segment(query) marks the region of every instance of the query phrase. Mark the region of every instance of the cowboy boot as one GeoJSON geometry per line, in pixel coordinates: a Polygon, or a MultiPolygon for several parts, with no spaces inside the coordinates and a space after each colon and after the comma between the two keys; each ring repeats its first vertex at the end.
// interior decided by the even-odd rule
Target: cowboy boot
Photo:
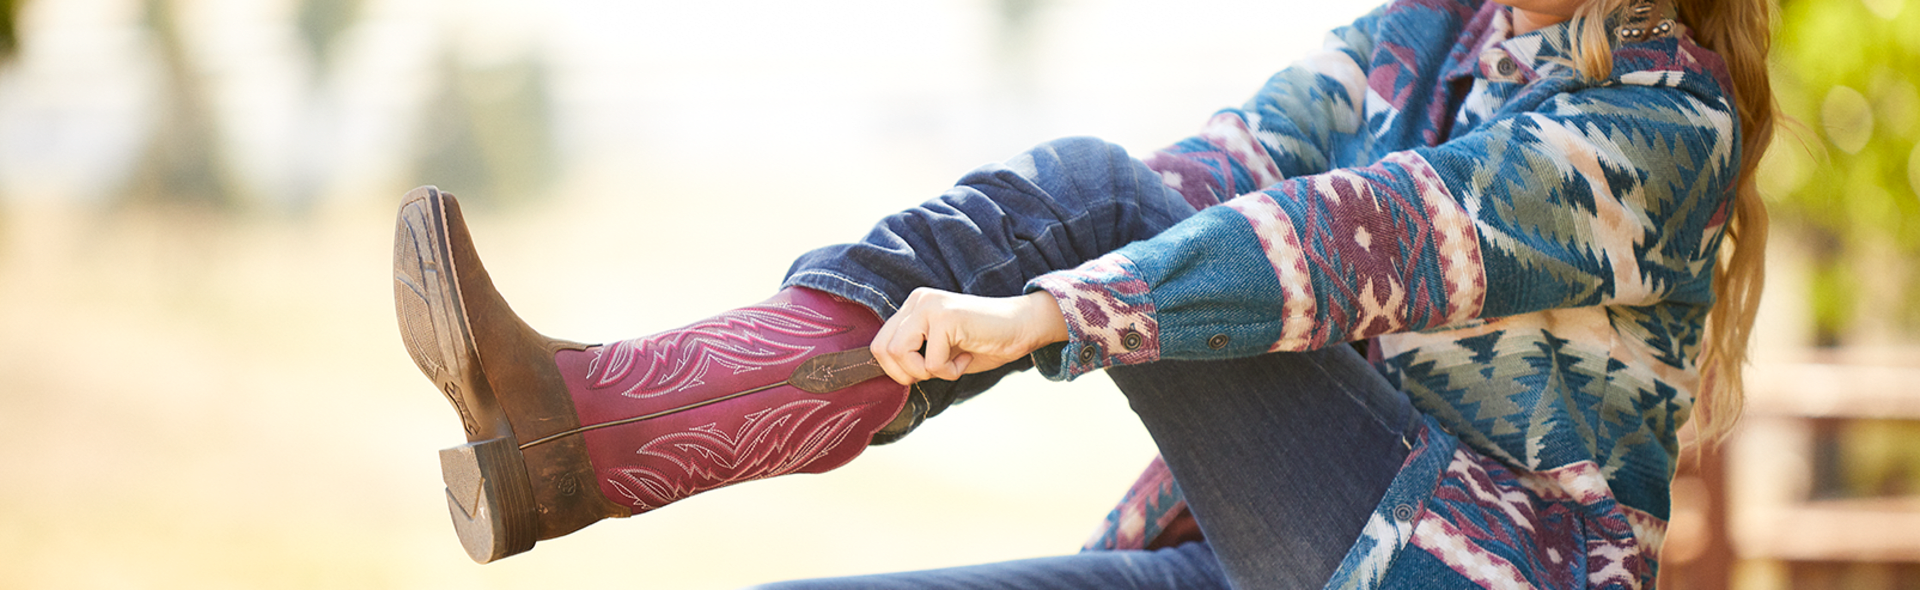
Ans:
{"type": "Polygon", "coordinates": [[[820,473],[850,462],[885,426],[918,422],[905,405],[908,388],[885,378],[865,350],[882,321],[865,306],[818,291],[789,287],[765,301],[650,337],[604,345],[589,345],[546,338],[520,320],[497,293],[476,254],[453,196],[425,186],[408,193],[399,213],[394,262],[396,305],[404,344],[416,363],[455,406],[470,444],[440,451],[447,500],[460,540],[471,557],[481,564],[530,549],[536,541],[562,536],[600,520],[645,512],[697,493],[730,484],[791,473],[820,473]]]}

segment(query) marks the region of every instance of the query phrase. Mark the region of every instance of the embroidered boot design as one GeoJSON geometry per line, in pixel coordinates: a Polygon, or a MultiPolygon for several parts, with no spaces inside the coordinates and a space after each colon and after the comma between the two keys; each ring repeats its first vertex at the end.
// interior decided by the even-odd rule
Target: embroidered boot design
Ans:
{"type": "Polygon", "coordinates": [[[865,350],[882,322],[867,307],[820,292],[797,288],[783,290],[769,300],[647,338],[597,347],[547,338],[526,325],[497,294],[475,251],[455,199],[430,186],[411,191],[402,205],[396,229],[394,267],[396,306],[403,343],[419,368],[455,406],[469,443],[440,452],[447,502],[463,546],[474,560],[484,563],[530,549],[536,541],[565,535],[605,518],[631,516],[720,486],[791,473],[828,471],[854,459],[881,428],[900,419],[908,389],[884,378],[865,350]]]}

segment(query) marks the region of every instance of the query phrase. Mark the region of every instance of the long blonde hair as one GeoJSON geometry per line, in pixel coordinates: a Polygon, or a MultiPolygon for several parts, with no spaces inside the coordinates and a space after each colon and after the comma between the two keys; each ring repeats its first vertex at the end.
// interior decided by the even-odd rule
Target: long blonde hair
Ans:
{"type": "MultiPolygon", "coordinates": [[[[1716,298],[1708,316],[1700,363],[1703,379],[1692,411],[1697,441],[1710,445],[1723,439],[1739,416],[1744,402],[1742,371],[1748,357],[1748,345],[1764,284],[1764,264],[1769,218],[1754,179],[1760,160],[1772,139],[1776,117],[1776,105],[1767,72],[1774,8],[1770,0],[1676,0],[1679,17],[1697,44],[1718,54],[1725,61],[1733,84],[1732,93],[1740,119],[1741,159],[1735,198],[1713,283],[1716,298]]],[[[1577,42],[1574,54],[1577,67],[1590,78],[1605,79],[1612,69],[1607,16],[1622,10],[1631,0],[1594,0],[1581,7],[1572,21],[1577,42]]]]}

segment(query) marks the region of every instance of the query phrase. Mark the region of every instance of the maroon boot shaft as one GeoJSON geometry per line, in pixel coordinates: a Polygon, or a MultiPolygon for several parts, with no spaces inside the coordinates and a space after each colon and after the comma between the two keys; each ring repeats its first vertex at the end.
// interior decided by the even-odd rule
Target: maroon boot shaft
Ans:
{"type": "Polygon", "coordinates": [[[905,404],[907,388],[882,377],[824,394],[808,393],[784,383],[798,366],[814,356],[868,346],[881,324],[876,314],[856,303],[805,288],[789,288],[758,304],[736,309],[676,330],[582,350],[562,350],[555,355],[582,425],[588,454],[605,498],[629,506],[637,514],[719,486],[792,473],[820,473],[843,465],[861,453],[875,432],[893,420],[905,404]]]}

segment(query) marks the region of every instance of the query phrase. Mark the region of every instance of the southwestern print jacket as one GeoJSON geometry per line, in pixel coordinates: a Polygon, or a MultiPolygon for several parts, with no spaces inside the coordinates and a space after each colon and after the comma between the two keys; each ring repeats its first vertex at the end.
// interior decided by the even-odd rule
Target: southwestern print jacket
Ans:
{"type": "MultiPolygon", "coordinates": [[[[1200,133],[1146,159],[1169,185],[1203,211],[1157,237],[1029,283],[1059,298],[1071,341],[1035,353],[1036,364],[1052,378],[1067,378],[1116,364],[1245,356],[1373,339],[1377,367],[1423,412],[1427,428],[1328,588],[1634,588],[1651,586],[1668,513],[1676,438],[1700,381],[1697,361],[1720,239],[1738,174],[1737,117],[1724,64],[1670,20],[1650,38],[1615,42],[1611,78],[1586,80],[1570,65],[1572,37],[1566,24],[1512,37],[1505,7],[1480,0],[1401,0],[1332,33],[1321,50],[1277,75],[1245,107],[1219,112],[1200,133]]],[[[1184,507],[1172,478],[1150,469],[1092,547],[1140,547],[1184,507]]]]}

